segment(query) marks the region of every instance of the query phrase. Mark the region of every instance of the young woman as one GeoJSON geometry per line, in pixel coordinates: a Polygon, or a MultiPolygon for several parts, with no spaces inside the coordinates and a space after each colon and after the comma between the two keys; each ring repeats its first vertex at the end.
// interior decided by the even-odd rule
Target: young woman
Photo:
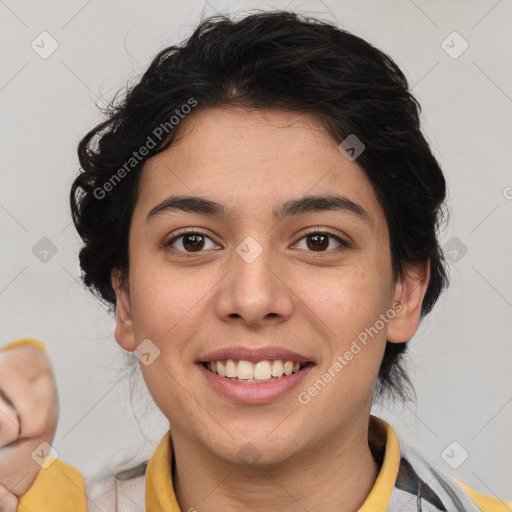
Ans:
{"type": "Polygon", "coordinates": [[[185,43],[161,51],[135,86],[112,109],[108,118],[84,137],[79,146],[81,170],[71,190],[73,220],[84,244],[79,256],[85,285],[116,310],[115,340],[127,351],[136,351],[145,384],[171,426],[149,462],[110,480],[85,486],[90,510],[209,511],[446,511],[510,510],[510,504],[478,493],[430,466],[416,451],[400,444],[391,426],[369,413],[374,400],[388,395],[405,400],[412,392],[401,358],[421,319],[431,310],[448,279],[437,235],[445,197],[445,178],[420,129],[419,105],[409,92],[405,76],[389,57],[358,37],[329,24],[287,12],[265,12],[234,21],[221,16],[204,20],[185,43]]]}

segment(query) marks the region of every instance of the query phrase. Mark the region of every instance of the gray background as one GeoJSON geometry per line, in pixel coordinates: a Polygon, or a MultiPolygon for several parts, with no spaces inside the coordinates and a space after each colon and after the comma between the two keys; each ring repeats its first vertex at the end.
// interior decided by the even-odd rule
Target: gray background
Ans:
{"type": "Polygon", "coordinates": [[[510,373],[512,318],[512,179],[510,154],[512,97],[512,9],[511,0],[451,1],[402,0],[388,1],[291,2],[159,1],[34,1],[0,0],[0,131],[1,176],[0,187],[0,346],[23,336],[34,336],[48,344],[60,390],[61,418],[53,445],[61,458],[89,476],[115,468],[133,454],[133,463],[150,456],[166,430],[166,422],[143,390],[134,395],[137,420],[131,410],[128,381],[122,371],[126,356],[113,340],[113,316],[80,285],[77,258],[80,241],[70,221],[68,191],[79,166],[75,149],[80,138],[101,119],[95,104],[102,106],[134,75],[143,71],[157,51],[188,36],[202,13],[245,12],[249,9],[287,8],[329,19],[383,49],[402,67],[423,107],[424,130],[448,178],[451,218],[441,237],[451,260],[452,283],[410,343],[411,365],[418,397],[415,405],[378,407],[374,412],[389,421],[404,440],[414,444],[438,467],[484,493],[512,499],[512,378],[510,373]],[[52,44],[59,44],[55,52],[47,56],[52,44]]]}

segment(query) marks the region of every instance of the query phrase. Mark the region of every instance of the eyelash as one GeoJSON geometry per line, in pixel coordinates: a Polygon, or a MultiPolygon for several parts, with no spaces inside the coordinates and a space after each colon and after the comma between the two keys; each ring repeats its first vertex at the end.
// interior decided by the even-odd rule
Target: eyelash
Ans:
{"type": "MultiPolygon", "coordinates": [[[[202,236],[213,241],[209,236],[202,232],[195,229],[190,229],[179,232],[179,233],[163,243],[163,247],[168,249],[174,253],[179,253],[184,257],[191,258],[206,251],[188,252],[172,248],[172,244],[187,234],[194,234],[202,236]]],[[[314,253],[317,252],[321,254],[323,253],[327,253],[338,250],[342,251],[350,247],[349,242],[334,234],[321,229],[315,229],[301,236],[297,243],[310,236],[317,234],[323,234],[333,239],[341,245],[337,248],[325,251],[306,251],[314,253]]]]}

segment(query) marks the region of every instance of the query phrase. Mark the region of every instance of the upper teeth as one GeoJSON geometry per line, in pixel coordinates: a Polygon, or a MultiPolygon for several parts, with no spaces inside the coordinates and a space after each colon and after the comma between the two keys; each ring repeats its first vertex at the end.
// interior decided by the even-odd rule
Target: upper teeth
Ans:
{"type": "Polygon", "coordinates": [[[214,373],[217,373],[220,377],[236,378],[244,380],[266,380],[283,376],[298,372],[301,366],[300,363],[289,360],[265,360],[255,363],[244,360],[238,360],[229,359],[213,361],[207,363],[207,368],[214,373]]]}

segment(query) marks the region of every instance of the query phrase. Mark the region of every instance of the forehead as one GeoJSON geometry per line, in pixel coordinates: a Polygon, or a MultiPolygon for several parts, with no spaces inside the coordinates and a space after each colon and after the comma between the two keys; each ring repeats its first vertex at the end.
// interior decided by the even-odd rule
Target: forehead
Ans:
{"type": "Polygon", "coordinates": [[[225,205],[228,212],[239,214],[250,207],[253,214],[261,211],[275,218],[275,213],[286,200],[313,195],[337,194],[363,206],[372,224],[377,226],[383,215],[370,181],[357,163],[347,159],[338,147],[338,143],[327,132],[320,120],[304,113],[273,110],[261,110],[232,107],[228,108],[206,108],[195,111],[180,121],[176,138],[170,147],[147,162],[142,175],[137,205],[147,213],[158,203],[173,195],[202,196],[225,205]]]}

